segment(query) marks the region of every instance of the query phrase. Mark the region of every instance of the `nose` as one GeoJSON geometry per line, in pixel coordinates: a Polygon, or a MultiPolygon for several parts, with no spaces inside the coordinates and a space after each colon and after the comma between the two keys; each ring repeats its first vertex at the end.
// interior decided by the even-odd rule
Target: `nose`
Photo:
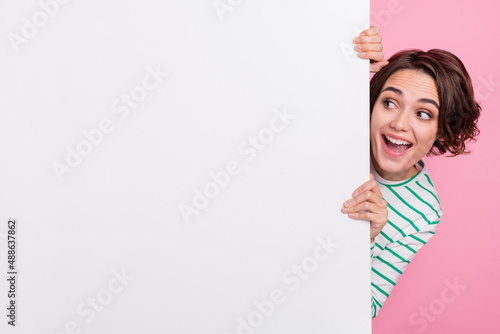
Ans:
{"type": "Polygon", "coordinates": [[[395,117],[391,123],[391,127],[398,131],[410,131],[411,113],[408,109],[400,109],[399,112],[395,113],[395,117]]]}

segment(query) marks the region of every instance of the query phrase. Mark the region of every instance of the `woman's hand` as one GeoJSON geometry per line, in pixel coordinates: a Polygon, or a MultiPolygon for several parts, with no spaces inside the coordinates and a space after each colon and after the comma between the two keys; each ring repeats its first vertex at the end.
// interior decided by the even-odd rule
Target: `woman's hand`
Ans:
{"type": "Polygon", "coordinates": [[[370,221],[370,236],[371,238],[370,243],[374,243],[374,238],[378,235],[387,222],[388,216],[387,202],[382,198],[382,194],[374,178],[372,173],[370,173],[370,180],[363,184],[353,192],[353,198],[345,202],[342,208],[342,212],[349,213],[349,217],[359,220],[366,220],[370,221]]]}
{"type": "Polygon", "coordinates": [[[382,43],[382,38],[379,34],[381,29],[375,26],[371,26],[370,29],[365,30],[360,33],[358,37],[355,37],[353,41],[355,45],[355,50],[358,51],[358,57],[365,59],[370,59],[370,72],[375,73],[379,71],[383,67],[389,63],[388,61],[383,61],[384,55],[382,52],[383,48],[382,43]]]}

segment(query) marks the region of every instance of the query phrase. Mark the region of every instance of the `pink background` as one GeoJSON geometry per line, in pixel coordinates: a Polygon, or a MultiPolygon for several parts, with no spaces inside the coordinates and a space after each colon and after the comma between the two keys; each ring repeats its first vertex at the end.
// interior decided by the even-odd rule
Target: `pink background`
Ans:
{"type": "Polygon", "coordinates": [[[476,143],[468,145],[472,154],[451,158],[441,156],[424,158],[440,197],[444,214],[432,239],[417,254],[402,276],[378,315],[372,322],[374,334],[449,333],[500,333],[500,220],[498,214],[500,195],[500,41],[500,2],[493,0],[440,0],[371,0],[371,24],[380,26],[386,60],[399,49],[416,48],[426,50],[437,48],[448,50],[458,56],[465,65],[473,81],[476,97],[483,109],[479,122],[480,135],[476,143]],[[446,281],[459,284],[462,288],[454,292],[448,289],[446,281]]]}

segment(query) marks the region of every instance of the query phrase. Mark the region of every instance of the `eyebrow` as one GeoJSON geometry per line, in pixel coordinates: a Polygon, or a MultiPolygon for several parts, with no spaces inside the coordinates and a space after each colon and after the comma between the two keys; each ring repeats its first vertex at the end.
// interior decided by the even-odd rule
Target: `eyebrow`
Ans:
{"type": "MultiPolygon", "coordinates": [[[[437,102],[431,99],[426,98],[422,98],[418,100],[418,102],[429,103],[430,103],[436,106],[436,107],[439,111],[439,106],[437,102]]],[[[403,92],[400,90],[391,86],[389,86],[382,90],[382,92],[387,91],[392,91],[399,95],[403,96],[403,92]]]]}

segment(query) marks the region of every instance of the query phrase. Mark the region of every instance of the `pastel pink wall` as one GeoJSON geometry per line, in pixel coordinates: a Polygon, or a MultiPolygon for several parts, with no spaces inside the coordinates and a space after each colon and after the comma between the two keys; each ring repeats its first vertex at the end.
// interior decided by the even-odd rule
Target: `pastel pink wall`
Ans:
{"type": "Polygon", "coordinates": [[[500,109],[500,2],[496,0],[371,0],[371,23],[380,26],[386,59],[400,49],[413,48],[425,49],[440,48],[452,52],[463,61],[472,79],[477,99],[483,109],[479,122],[480,134],[477,143],[469,145],[472,154],[452,158],[440,157],[424,158],[440,197],[444,214],[435,234],[428,244],[421,249],[402,276],[378,315],[372,322],[374,334],[387,334],[500,333],[500,109]],[[459,284],[455,291],[447,286],[459,284]]]}

